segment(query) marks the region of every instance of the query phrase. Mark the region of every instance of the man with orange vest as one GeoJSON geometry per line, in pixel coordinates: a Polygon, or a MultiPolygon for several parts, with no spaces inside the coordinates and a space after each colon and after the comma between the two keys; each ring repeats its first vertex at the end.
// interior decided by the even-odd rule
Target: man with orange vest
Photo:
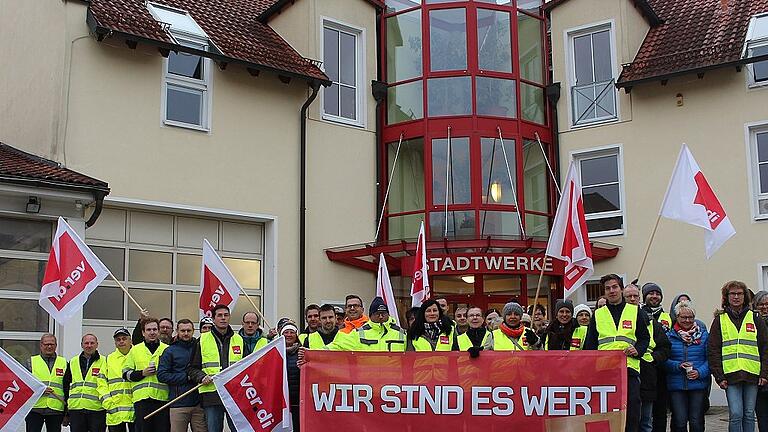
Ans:
{"type": "Polygon", "coordinates": [[[344,327],[340,329],[340,333],[347,335],[364,325],[370,319],[364,313],[363,303],[360,297],[354,294],[346,295],[345,301],[346,317],[344,321],[344,327]]]}
{"type": "Polygon", "coordinates": [[[32,356],[26,368],[47,387],[43,394],[26,417],[26,432],[40,432],[44,424],[48,432],[60,432],[64,416],[65,406],[65,395],[63,381],[67,366],[66,358],[56,355],[57,340],[54,335],[47,333],[40,338],[40,355],[32,356]]]}

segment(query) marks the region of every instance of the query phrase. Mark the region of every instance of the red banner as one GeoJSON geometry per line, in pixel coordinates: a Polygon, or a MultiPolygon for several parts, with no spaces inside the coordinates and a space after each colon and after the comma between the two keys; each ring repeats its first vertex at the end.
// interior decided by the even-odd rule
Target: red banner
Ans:
{"type": "Polygon", "coordinates": [[[322,431],[331,426],[338,431],[390,432],[403,430],[414,431],[509,431],[512,424],[515,430],[530,432],[618,432],[624,429],[627,375],[626,358],[622,352],[591,351],[515,352],[482,352],[479,358],[473,359],[465,352],[433,353],[379,353],[307,351],[307,363],[301,370],[301,425],[303,430],[322,431]]]}

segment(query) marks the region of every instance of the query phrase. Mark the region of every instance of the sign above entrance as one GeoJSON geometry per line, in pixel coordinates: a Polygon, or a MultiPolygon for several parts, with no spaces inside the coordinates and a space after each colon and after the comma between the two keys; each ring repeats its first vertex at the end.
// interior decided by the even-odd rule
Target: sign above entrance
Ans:
{"type": "MultiPolygon", "coordinates": [[[[429,275],[453,275],[477,273],[482,274],[539,274],[543,267],[545,275],[562,275],[564,270],[564,262],[539,254],[453,254],[449,255],[428,256],[429,275]]],[[[401,268],[411,268],[414,257],[404,257],[401,262],[401,268]]]]}

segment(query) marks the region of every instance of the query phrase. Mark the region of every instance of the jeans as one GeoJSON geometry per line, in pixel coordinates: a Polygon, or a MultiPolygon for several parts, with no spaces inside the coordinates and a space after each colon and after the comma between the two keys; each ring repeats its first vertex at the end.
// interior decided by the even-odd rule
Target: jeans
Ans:
{"type": "Polygon", "coordinates": [[[638,432],[640,427],[641,415],[640,381],[639,375],[629,374],[628,377],[626,421],[625,432],[638,432]]]}
{"type": "Polygon", "coordinates": [[[63,417],[63,413],[58,415],[44,415],[30,411],[25,420],[26,424],[26,432],[41,432],[43,426],[45,423],[46,431],[51,432],[61,432],[63,417]]]}
{"type": "Polygon", "coordinates": [[[104,432],[106,429],[106,411],[73,410],[75,411],[69,411],[70,428],[71,432],[104,432]]]}
{"type": "Polygon", "coordinates": [[[207,432],[207,427],[204,410],[199,406],[193,406],[191,407],[186,407],[170,408],[170,418],[171,432],[187,432],[189,427],[191,427],[192,432],[207,432]]]}
{"type": "Polygon", "coordinates": [[[671,432],[703,432],[705,427],[704,410],[705,400],[708,394],[705,390],[672,391],[669,393],[672,409],[672,415],[671,432]]]}
{"type": "Polygon", "coordinates": [[[757,423],[759,432],[768,432],[768,391],[763,389],[757,393],[756,406],[755,408],[757,417],[757,423]]]}
{"type": "Polygon", "coordinates": [[[758,389],[758,385],[745,383],[731,384],[729,383],[726,389],[726,394],[729,410],[729,432],[755,432],[755,407],[758,389]]]}
{"type": "Polygon", "coordinates": [[[236,431],[233,423],[229,415],[225,413],[225,409],[223,405],[215,405],[213,406],[208,406],[204,407],[205,414],[208,432],[223,432],[223,423],[225,414],[226,414],[226,418],[230,431],[236,431]]]}
{"type": "Polygon", "coordinates": [[[654,401],[642,401],[641,404],[641,411],[640,432],[652,432],[653,428],[653,413],[654,401]]]}

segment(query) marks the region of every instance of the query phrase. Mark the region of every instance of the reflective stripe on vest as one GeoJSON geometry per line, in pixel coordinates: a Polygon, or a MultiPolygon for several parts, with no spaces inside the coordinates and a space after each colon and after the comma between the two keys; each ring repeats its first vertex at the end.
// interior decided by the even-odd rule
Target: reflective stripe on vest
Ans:
{"type": "Polygon", "coordinates": [[[69,410],[80,410],[99,411],[103,410],[102,401],[98,391],[98,382],[100,379],[105,380],[104,371],[105,360],[102,356],[90,366],[87,372],[87,376],[83,377],[80,365],[79,356],[75,356],[70,361],[69,365],[71,373],[72,379],[69,390],[69,397],[67,403],[69,410]]]}
{"type": "Polygon", "coordinates": [[[39,355],[31,357],[31,364],[32,374],[47,386],[53,389],[53,395],[43,394],[32,408],[46,408],[57,411],[64,411],[64,401],[63,380],[67,365],[66,359],[58,355],[54,362],[53,369],[49,371],[47,362],[39,355]],[[57,400],[56,396],[61,398],[57,400]]]}
{"type": "MultiPolygon", "coordinates": [[[[168,386],[159,382],[156,374],[142,378],[142,381],[132,382],[132,399],[134,403],[142,400],[149,399],[164,401],[168,401],[168,386]]],[[[122,372],[124,373],[129,370],[140,371],[148,367],[150,362],[154,362],[156,368],[159,364],[159,358],[168,346],[161,342],[159,346],[154,353],[150,352],[144,343],[133,346],[129,354],[122,372]]]]}
{"type": "Polygon", "coordinates": [[[448,335],[442,333],[439,335],[434,350],[429,340],[422,336],[411,342],[415,351],[450,351],[452,350],[454,335],[454,329],[453,327],[448,335]]]}
{"type": "MultiPolygon", "coordinates": [[[[473,346],[472,342],[466,332],[457,337],[460,352],[461,351],[466,351],[473,346]]],[[[490,336],[490,332],[486,331],[482,341],[479,347],[485,345],[490,336]]]]}
{"type": "MultiPolygon", "coordinates": [[[[598,336],[598,350],[623,350],[629,346],[633,346],[637,341],[636,334],[638,307],[635,305],[625,303],[619,322],[619,329],[614,323],[613,317],[608,307],[600,308],[595,311],[595,319],[598,336]]],[[[640,369],[640,359],[638,358],[627,356],[627,367],[639,373],[640,369]]]]}
{"type": "MultiPolygon", "coordinates": [[[[587,326],[578,326],[573,330],[571,338],[569,345],[569,350],[582,350],[585,341],[587,326]]],[[[547,340],[547,335],[545,334],[542,347],[543,347],[543,350],[549,350],[547,340]]]]}
{"type": "MultiPolygon", "coordinates": [[[[210,376],[213,376],[222,370],[219,355],[219,347],[212,332],[217,330],[212,330],[201,335],[199,343],[201,352],[202,364],[202,372],[210,376]]],[[[243,339],[239,334],[235,333],[229,340],[229,347],[228,354],[229,366],[242,359],[243,347],[243,339]]],[[[198,393],[216,392],[215,385],[213,383],[201,386],[198,393]]]]}
{"type": "Polygon", "coordinates": [[[758,350],[757,335],[757,330],[754,317],[754,313],[750,311],[745,316],[741,324],[741,328],[737,329],[726,313],[720,314],[720,322],[722,338],[722,349],[721,349],[723,365],[723,370],[725,374],[733,373],[739,371],[744,371],[754,375],[760,375],[760,355],[758,350]]]}
{"type": "Polygon", "coordinates": [[[373,324],[367,323],[357,329],[357,339],[354,350],[359,351],[382,352],[405,352],[405,340],[406,336],[404,331],[394,324],[373,324]],[[380,325],[385,331],[381,331],[380,325]]]}
{"type": "Polygon", "coordinates": [[[641,358],[644,361],[648,363],[652,363],[653,359],[652,354],[656,346],[655,338],[654,337],[653,321],[651,318],[648,328],[649,333],[650,337],[649,345],[646,351],[641,358]]]}
{"type": "Polygon", "coordinates": [[[106,371],[107,393],[105,396],[103,404],[107,410],[106,423],[109,426],[114,426],[123,423],[133,423],[135,418],[132,396],[132,391],[133,383],[124,380],[122,372],[124,368],[128,354],[124,355],[117,350],[108,355],[106,361],[106,371]]]}

